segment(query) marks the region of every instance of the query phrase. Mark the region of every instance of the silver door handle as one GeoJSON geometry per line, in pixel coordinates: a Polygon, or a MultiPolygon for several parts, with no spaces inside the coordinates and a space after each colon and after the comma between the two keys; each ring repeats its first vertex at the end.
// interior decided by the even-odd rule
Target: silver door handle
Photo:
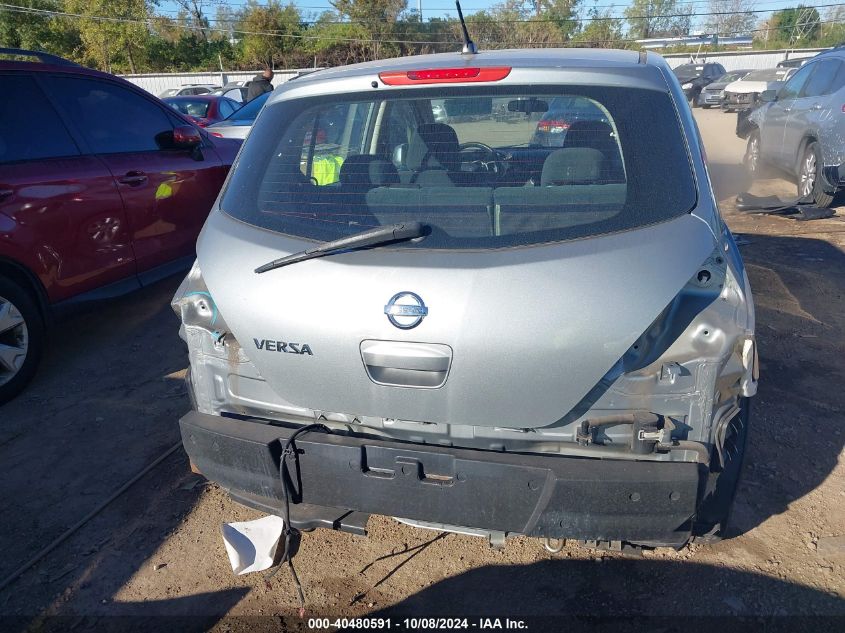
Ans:
{"type": "Polygon", "coordinates": [[[812,111],[813,110],[820,110],[822,109],[822,105],[820,103],[816,103],[811,106],[812,111]]]}
{"type": "Polygon", "coordinates": [[[364,340],[359,344],[364,367],[371,380],[377,384],[388,386],[427,388],[437,388],[443,385],[447,378],[452,359],[452,349],[448,345],[427,343],[371,340],[364,340]]]}
{"type": "Polygon", "coordinates": [[[361,347],[362,358],[365,364],[371,367],[381,367],[420,371],[446,372],[451,362],[450,350],[444,346],[437,346],[421,344],[406,344],[400,343],[367,341],[361,347]]]}

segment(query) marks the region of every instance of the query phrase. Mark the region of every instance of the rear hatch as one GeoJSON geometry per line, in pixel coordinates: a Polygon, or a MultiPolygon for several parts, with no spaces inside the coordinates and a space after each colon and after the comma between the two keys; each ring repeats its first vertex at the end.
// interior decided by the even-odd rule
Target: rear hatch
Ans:
{"type": "Polygon", "coordinates": [[[696,187],[674,105],[665,91],[573,85],[542,89],[510,85],[386,91],[274,102],[268,105],[247,141],[218,209],[210,218],[198,246],[199,264],[224,320],[262,376],[286,402],[318,411],[424,422],[524,428],[550,425],[570,411],[643,333],[712,252],[715,240],[707,225],[689,214],[696,204],[696,187]],[[254,269],[277,258],[373,227],[412,222],[424,222],[430,233],[422,239],[338,253],[257,274],[254,269]],[[590,99],[606,117],[569,130],[563,148],[529,147],[538,116],[552,99],[571,96],[590,99]],[[495,115],[519,107],[525,121],[495,115]],[[654,138],[663,139],[660,152],[654,152],[654,138]]]}

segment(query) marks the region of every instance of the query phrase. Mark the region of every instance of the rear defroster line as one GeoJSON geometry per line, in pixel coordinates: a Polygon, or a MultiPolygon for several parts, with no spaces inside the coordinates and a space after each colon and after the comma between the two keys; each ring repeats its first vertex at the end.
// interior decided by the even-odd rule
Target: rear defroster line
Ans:
{"type": "MultiPolygon", "coordinates": [[[[301,532],[292,526],[290,519],[290,497],[297,492],[294,487],[294,481],[288,467],[288,458],[292,456],[294,464],[294,474],[299,472],[298,455],[295,444],[296,438],[313,431],[319,431],[331,434],[332,432],[325,424],[313,423],[296,430],[286,441],[280,458],[279,473],[284,495],[283,516],[284,524],[283,528],[284,542],[283,554],[277,566],[265,576],[265,580],[269,585],[269,581],[278,571],[283,563],[287,562],[298,594],[300,618],[304,618],[305,610],[305,598],[303,589],[295,569],[292,559],[297,549],[301,536],[301,532]]],[[[301,483],[298,495],[302,497],[301,483]]]]}

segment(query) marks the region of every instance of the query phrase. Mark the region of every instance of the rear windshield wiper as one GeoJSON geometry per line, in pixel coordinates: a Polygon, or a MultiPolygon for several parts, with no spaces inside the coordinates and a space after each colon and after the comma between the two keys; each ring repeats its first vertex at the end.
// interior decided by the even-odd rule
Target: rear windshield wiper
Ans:
{"type": "Polygon", "coordinates": [[[324,243],[317,247],[296,253],[274,260],[255,269],[255,273],[259,274],[291,264],[332,254],[343,251],[368,247],[409,240],[424,236],[429,233],[429,227],[419,222],[410,222],[379,227],[324,243]]]}

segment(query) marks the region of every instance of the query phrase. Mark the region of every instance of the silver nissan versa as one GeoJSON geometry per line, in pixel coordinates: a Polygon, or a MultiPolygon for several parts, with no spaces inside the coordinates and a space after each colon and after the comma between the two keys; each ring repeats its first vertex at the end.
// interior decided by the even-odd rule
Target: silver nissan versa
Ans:
{"type": "Polygon", "coordinates": [[[498,543],[511,534],[595,542],[605,545],[681,546],[693,537],[718,538],[723,535],[741,465],[748,424],[748,399],[756,393],[757,367],[752,297],[740,255],[714,201],[700,138],[680,84],[660,56],[627,51],[546,49],[407,57],[319,71],[276,89],[256,121],[198,241],[198,260],[172,300],[190,356],[189,389],[195,408],[180,420],[183,442],[194,467],[245,505],[287,517],[292,528],[333,527],[363,534],[369,514],[386,514],[410,525],[483,535],[498,543]],[[531,143],[539,119],[559,99],[580,100],[603,113],[602,118],[570,122],[560,147],[531,143]]]}

